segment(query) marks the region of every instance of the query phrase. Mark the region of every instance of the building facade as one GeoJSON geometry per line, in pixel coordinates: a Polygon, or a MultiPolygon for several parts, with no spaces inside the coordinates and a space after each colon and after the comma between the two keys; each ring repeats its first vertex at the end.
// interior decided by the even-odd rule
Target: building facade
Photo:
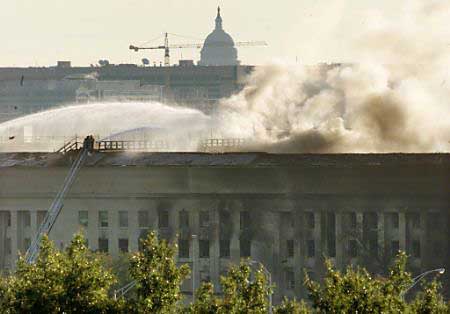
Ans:
{"type": "MultiPolygon", "coordinates": [[[[145,154],[94,153],[87,160],[64,203],[64,207],[50,235],[58,247],[64,248],[77,230],[84,230],[90,249],[108,252],[114,256],[139,249],[139,240],[151,230],[157,231],[160,237],[177,241],[179,246],[178,261],[195,267],[195,283],[208,279],[218,286],[220,274],[225,273],[230,263],[238,263],[241,258],[250,258],[265,265],[277,287],[274,294],[276,303],[283,296],[304,297],[303,274],[304,269],[315,279],[320,279],[324,271],[324,258],[329,257],[340,270],[350,264],[361,264],[375,273],[383,273],[399,249],[410,254],[409,268],[414,275],[426,270],[441,267],[450,268],[450,154],[403,154],[275,155],[259,153],[225,154],[162,153],[145,154]]],[[[11,270],[19,251],[24,253],[63,181],[74,155],[24,154],[0,154],[0,267],[11,270]]],[[[188,280],[182,288],[187,292],[192,291],[192,281],[188,280]]],[[[447,296],[449,292],[448,275],[444,279],[447,296]]]]}
{"type": "Polygon", "coordinates": [[[216,103],[222,98],[228,97],[237,92],[244,86],[247,75],[253,71],[254,66],[200,66],[142,67],[132,64],[128,65],[110,65],[99,67],[69,67],[31,68],[0,68],[0,123],[20,116],[87,99],[92,101],[127,100],[159,100],[166,102],[184,104],[208,111],[213,110],[216,103]],[[108,85],[121,87],[109,94],[99,94],[104,90],[110,91],[108,85]],[[157,92],[151,92],[154,88],[158,88],[157,92]],[[126,90],[127,85],[134,85],[126,90]]]}

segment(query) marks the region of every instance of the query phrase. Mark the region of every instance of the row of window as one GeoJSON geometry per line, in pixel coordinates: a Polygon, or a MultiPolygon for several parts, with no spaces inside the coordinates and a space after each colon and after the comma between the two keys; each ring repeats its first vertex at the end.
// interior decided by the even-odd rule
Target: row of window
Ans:
{"type": "MultiPolygon", "coordinates": [[[[361,249],[360,245],[357,240],[351,238],[348,242],[347,253],[349,257],[354,258],[358,257],[359,250],[361,249]]],[[[408,247],[408,252],[412,257],[419,258],[421,257],[421,245],[419,240],[413,240],[409,249],[408,247]]],[[[315,241],[312,239],[306,241],[306,256],[310,258],[314,258],[316,252],[315,245],[315,241]]],[[[288,258],[293,258],[295,253],[294,240],[286,240],[286,254],[288,258]]],[[[398,253],[399,249],[399,241],[395,240],[396,241],[391,241],[391,255],[394,256],[398,253]]],[[[368,249],[372,252],[377,252],[377,243],[373,243],[371,242],[368,249]]],[[[334,257],[332,254],[330,257],[334,257]]]]}
{"type": "MultiPolygon", "coordinates": [[[[168,210],[160,210],[158,213],[158,228],[169,228],[169,214],[168,210]]],[[[149,211],[138,211],[138,224],[140,228],[146,228],[150,226],[150,222],[149,211]]],[[[249,211],[240,211],[240,229],[243,230],[251,226],[251,217],[249,211]]],[[[420,213],[407,213],[407,222],[414,228],[420,228],[421,224],[420,213]]],[[[185,210],[179,212],[179,228],[185,228],[190,227],[189,212],[185,210]]],[[[364,225],[371,226],[377,226],[377,213],[367,213],[363,215],[364,225]]],[[[199,223],[200,227],[208,227],[210,222],[210,215],[209,211],[199,211],[199,223]]],[[[99,223],[99,227],[106,228],[109,226],[108,215],[108,211],[104,210],[98,212],[99,223]]],[[[19,211],[18,214],[22,224],[26,227],[31,225],[31,218],[30,211],[19,211]]],[[[128,228],[128,211],[119,211],[119,228],[128,228]]],[[[315,216],[313,212],[305,212],[305,218],[306,226],[311,229],[315,229],[315,216]]],[[[399,213],[387,213],[391,227],[395,229],[399,228],[399,213]]],[[[89,217],[89,211],[79,211],[79,225],[88,227],[89,217]]],[[[357,226],[357,217],[356,212],[349,212],[348,227],[355,230],[357,226]]],[[[431,226],[435,226],[439,221],[438,215],[434,214],[430,214],[428,219],[431,226]]],[[[46,214],[46,211],[37,211],[37,221],[38,225],[42,222],[46,214]]],[[[1,214],[6,216],[7,226],[11,226],[11,215],[9,211],[0,211],[1,214]]],[[[290,222],[294,221],[291,216],[290,222]]]]}
{"type": "MultiPolygon", "coordinates": [[[[149,211],[138,211],[138,228],[146,228],[150,227],[150,222],[149,211]]],[[[160,210],[158,213],[158,228],[169,228],[169,210],[160,210]]],[[[128,228],[129,224],[128,216],[130,212],[126,211],[118,211],[118,224],[119,228],[128,228]]],[[[108,211],[98,211],[98,226],[101,228],[108,228],[109,226],[108,211]]],[[[189,212],[185,211],[179,211],[179,228],[185,228],[189,227],[189,212]]],[[[79,211],[78,216],[78,222],[80,226],[88,227],[89,221],[89,211],[79,211]]],[[[200,211],[199,219],[199,223],[200,227],[209,227],[209,211],[200,211]]]]}
{"type": "MultiPolygon", "coordinates": [[[[178,239],[178,256],[181,258],[191,258],[190,249],[190,241],[188,240],[178,239]]],[[[199,247],[198,258],[210,258],[210,241],[202,239],[199,242],[199,247]]],[[[251,256],[251,240],[240,240],[240,258],[246,258],[251,256]]],[[[220,258],[230,258],[230,240],[222,240],[219,242],[220,250],[220,258]]],[[[98,250],[105,253],[109,252],[109,238],[98,238],[98,250]]],[[[118,244],[119,250],[124,253],[129,252],[129,240],[126,238],[118,238],[118,244]]],[[[88,239],[87,242],[88,245],[88,239]]]]}
{"type": "MultiPolygon", "coordinates": [[[[190,244],[189,240],[180,239],[178,242],[178,253],[180,258],[190,258],[190,244]]],[[[210,241],[206,239],[201,239],[199,242],[199,252],[198,256],[201,258],[210,258],[210,241]]],[[[240,239],[240,257],[251,257],[251,241],[246,239],[240,239]]],[[[219,253],[221,258],[230,258],[230,240],[219,240],[219,253]]],[[[415,240],[411,242],[408,252],[412,257],[419,258],[421,257],[421,244],[419,240],[415,240]]],[[[357,241],[353,239],[348,241],[348,256],[352,258],[358,257],[360,247],[357,241]]],[[[315,241],[311,239],[307,241],[306,253],[309,258],[315,258],[315,241]]],[[[120,238],[118,241],[118,247],[121,252],[129,252],[129,240],[126,238],[120,238]]],[[[106,238],[99,238],[98,247],[101,252],[109,252],[109,240],[106,238]]],[[[293,258],[295,253],[294,240],[286,240],[287,253],[287,257],[293,258]]],[[[391,255],[394,256],[399,252],[399,241],[395,240],[390,244],[391,255]]],[[[10,256],[11,253],[11,238],[5,238],[5,253],[10,256]]],[[[31,242],[29,238],[25,238],[24,243],[25,249],[27,249],[31,242]]],[[[373,250],[377,248],[369,248],[373,250]]]]}

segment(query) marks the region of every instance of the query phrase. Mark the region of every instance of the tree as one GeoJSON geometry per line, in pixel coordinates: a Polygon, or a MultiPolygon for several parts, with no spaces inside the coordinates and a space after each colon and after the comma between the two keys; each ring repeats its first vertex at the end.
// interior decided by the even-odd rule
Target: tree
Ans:
{"type": "Polygon", "coordinates": [[[205,314],[211,314],[220,313],[221,305],[221,300],[214,295],[214,287],[212,283],[206,282],[201,285],[196,292],[195,296],[195,300],[187,309],[186,313],[205,314]]]}
{"type": "Polygon", "coordinates": [[[155,233],[151,232],[143,242],[142,251],[135,254],[131,257],[130,266],[130,273],[136,282],[136,300],[129,300],[130,307],[128,311],[142,313],[172,313],[176,311],[178,303],[182,298],[181,290],[180,286],[189,273],[189,267],[185,265],[177,267],[175,260],[177,246],[174,244],[168,244],[165,240],[159,241],[155,233]]]}
{"type": "Polygon", "coordinates": [[[313,308],[319,312],[334,313],[403,313],[406,309],[406,304],[403,298],[402,294],[412,282],[410,274],[405,270],[407,257],[404,253],[400,253],[397,257],[395,264],[391,267],[388,278],[377,277],[373,277],[364,269],[359,267],[355,268],[349,266],[344,273],[335,270],[330,261],[326,261],[326,275],[324,279],[323,285],[313,281],[305,273],[305,284],[308,289],[313,308]]]}
{"type": "Polygon", "coordinates": [[[249,262],[243,261],[237,266],[232,266],[228,272],[227,276],[221,277],[221,284],[223,292],[223,299],[220,308],[222,313],[230,313],[234,314],[243,313],[267,313],[269,306],[268,297],[272,292],[272,288],[268,285],[266,276],[264,273],[262,266],[255,272],[253,280],[251,278],[251,268],[249,262]]]}
{"type": "Polygon", "coordinates": [[[299,302],[294,299],[295,300],[290,300],[285,297],[280,305],[275,307],[274,309],[274,313],[277,314],[308,314],[312,312],[311,310],[304,301],[299,302]]]}
{"type": "Polygon", "coordinates": [[[450,304],[445,302],[441,294],[439,292],[440,284],[435,280],[430,283],[423,286],[423,291],[419,292],[416,297],[413,301],[410,307],[411,313],[424,314],[446,314],[450,313],[450,304]]]}
{"type": "Polygon", "coordinates": [[[81,234],[77,234],[65,252],[59,252],[45,235],[42,240],[39,255],[35,264],[28,264],[21,256],[18,262],[16,272],[6,279],[7,292],[4,303],[8,313],[104,313],[113,307],[108,295],[108,291],[114,281],[114,277],[109,270],[104,268],[99,257],[87,249],[84,238],[81,234]]]}

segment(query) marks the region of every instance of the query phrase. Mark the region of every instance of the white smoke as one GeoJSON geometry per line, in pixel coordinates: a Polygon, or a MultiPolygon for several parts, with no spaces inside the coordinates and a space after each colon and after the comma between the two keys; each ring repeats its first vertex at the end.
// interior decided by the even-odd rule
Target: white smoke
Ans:
{"type": "Polygon", "coordinates": [[[167,106],[156,102],[148,103],[127,103],[109,102],[107,103],[95,103],[80,105],[74,105],[50,110],[30,115],[0,124],[0,137],[4,141],[5,150],[46,150],[51,151],[57,149],[76,136],[81,140],[88,135],[94,135],[98,139],[107,138],[114,134],[118,134],[136,129],[144,129],[141,132],[128,132],[129,140],[146,140],[143,136],[147,136],[149,141],[156,139],[170,143],[172,149],[180,151],[192,151],[197,149],[198,142],[195,140],[200,137],[209,124],[210,118],[199,111],[185,108],[167,106]],[[29,128],[33,138],[27,145],[27,139],[23,137],[25,128],[29,128]],[[133,137],[139,133],[137,138],[133,137]]]}
{"type": "Polygon", "coordinates": [[[413,1],[407,11],[394,21],[379,20],[380,14],[371,15],[379,18],[370,27],[354,48],[362,53],[362,63],[351,65],[329,66],[325,65],[307,68],[299,68],[281,64],[257,69],[242,93],[224,101],[221,105],[226,108],[220,120],[223,132],[232,136],[252,136],[257,143],[252,149],[276,152],[434,152],[449,151],[450,131],[450,77],[448,71],[450,64],[450,31],[447,25],[450,15],[448,2],[413,1]]]}

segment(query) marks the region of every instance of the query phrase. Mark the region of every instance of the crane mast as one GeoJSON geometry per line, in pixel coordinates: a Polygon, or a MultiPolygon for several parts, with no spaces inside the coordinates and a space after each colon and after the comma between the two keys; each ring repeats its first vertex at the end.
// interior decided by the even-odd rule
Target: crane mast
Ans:
{"type": "MultiPolygon", "coordinates": [[[[177,44],[173,45],[169,45],[168,33],[165,33],[164,45],[148,47],[139,47],[131,44],[129,47],[130,50],[134,50],[136,53],[140,50],[164,50],[164,66],[170,66],[170,49],[181,49],[192,48],[201,49],[204,45],[201,43],[177,44]]],[[[238,47],[265,46],[267,46],[267,42],[263,41],[245,41],[241,42],[236,42],[234,46],[238,47]]],[[[212,44],[217,47],[225,46],[225,44],[220,42],[212,44]]]]}
{"type": "Polygon", "coordinates": [[[75,161],[72,165],[67,176],[66,177],[63,184],[57,194],[50,207],[31,244],[26,253],[25,260],[29,265],[35,262],[38,256],[42,239],[45,234],[49,234],[59,215],[63,207],[63,201],[74,182],[88,154],[88,152],[93,150],[94,140],[92,136],[88,136],[84,141],[83,146],[78,155],[75,161]]]}

